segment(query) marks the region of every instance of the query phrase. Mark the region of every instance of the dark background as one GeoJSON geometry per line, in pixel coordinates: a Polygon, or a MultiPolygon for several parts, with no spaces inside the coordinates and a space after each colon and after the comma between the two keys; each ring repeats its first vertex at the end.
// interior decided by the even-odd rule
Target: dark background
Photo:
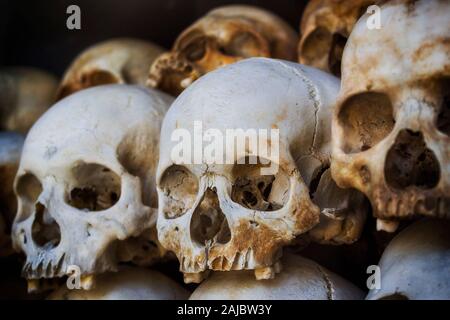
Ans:
{"type": "Polygon", "coordinates": [[[213,8],[228,4],[249,4],[264,8],[278,15],[288,22],[298,32],[302,10],[308,1],[304,0],[243,0],[239,1],[221,0],[37,0],[33,1],[25,0],[0,0],[0,65],[21,65],[38,67],[60,76],[75,56],[86,47],[100,41],[115,37],[132,37],[149,40],[169,49],[179,33],[197,19],[213,8]],[[81,30],[67,30],[66,21],[69,15],[65,11],[70,4],[77,4],[81,10],[81,30]]]}

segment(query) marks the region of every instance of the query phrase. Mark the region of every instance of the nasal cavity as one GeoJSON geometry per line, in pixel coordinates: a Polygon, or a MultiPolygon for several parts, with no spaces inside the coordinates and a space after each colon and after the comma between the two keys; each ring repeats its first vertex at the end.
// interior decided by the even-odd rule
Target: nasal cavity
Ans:
{"type": "Polygon", "coordinates": [[[52,218],[47,209],[44,205],[38,202],[35,207],[35,218],[32,227],[32,237],[35,243],[40,247],[47,249],[52,249],[58,246],[60,242],[61,238],[60,228],[56,221],[52,218]]]}
{"type": "Polygon", "coordinates": [[[389,186],[398,189],[404,189],[408,187],[417,187],[423,189],[430,189],[434,187],[438,184],[440,177],[440,168],[439,163],[434,153],[427,147],[421,132],[417,132],[410,130],[402,130],[399,133],[394,144],[388,152],[385,162],[385,179],[389,186]]]}
{"type": "Polygon", "coordinates": [[[193,214],[190,226],[191,238],[200,245],[224,244],[230,241],[231,235],[230,229],[226,218],[219,205],[219,200],[215,191],[215,190],[208,188],[205,193],[201,201],[195,210],[193,214]]]}

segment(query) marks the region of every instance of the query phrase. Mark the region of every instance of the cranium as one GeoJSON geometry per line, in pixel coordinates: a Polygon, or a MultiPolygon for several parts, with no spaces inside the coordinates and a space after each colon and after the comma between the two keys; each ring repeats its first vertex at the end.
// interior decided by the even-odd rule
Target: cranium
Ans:
{"type": "Polygon", "coordinates": [[[262,9],[256,7],[237,5],[214,9],[185,30],[177,39],[171,51],[162,55],[152,64],[148,84],[153,87],[159,88],[173,95],[177,95],[196,79],[202,75],[217,68],[237,61],[244,58],[260,56],[291,60],[295,60],[295,44],[297,40],[297,36],[294,30],[278,17],[262,9]]]}
{"type": "Polygon", "coordinates": [[[342,53],[347,40],[354,25],[360,16],[366,11],[367,7],[375,2],[375,0],[310,0],[303,13],[300,29],[301,29],[301,37],[298,49],[299,62],[305,64],[313,66],[334,74],[339,77],[341,72],[341,63],[342,53]]]}
{"type": "Polygon", "coordinates": [[[65,284],[51,294],[47,299],[54,300],[174,300],[187,299],[189,295],[187,291],[174,281],[162,274],[158,272],[142,268],[130,267],[121,267],[118,273],[109,272],[98,276],[95,287],[88,291],[80,289],[78,290],[69,290],[65,284]]]}
{"type": "Polygon", "coordinates": [[[13,189],[13,182],[19,165],[20,155],[24,140],[23,136],[17,133],[9,132],[0,132],[0,180],[2,184],[0,191],[0,255],[6,254],[10,252],[10,248],[8,248],[10,227],[14,218],[17,206],[16,205],[16,200],[13,189]]]}
{"type": "Polygon", "coordinates": [[[21,67],[10,67],[0,69],[0,130],[16,131],[22,133],[26,133],[36,120],[50,107],[54,100],[57,87],[57,81],[55,77],[43,71],[37,69],[21,67]]]}
{"type": "Polygon", "coordinates": [[[74,59],[71,65],[66,72],[60,85],[58,91],[58,100],[79,90],[99,85],[110,84],[127,84],[144,85],[146,81],[148,70],[151,64],[159,54],[163,53],[163,49],[154,44],[141,40],[125,38],[120,38],[99,43],[87,49],[74,59]]]}
{"type": "Polygon", "coordinates": [[[274,300],[360,300],[364,298],[364,293],[354,285],[311,260],[292,254],[287,254],[283,259],[284,271],[275,279],[264,281],[256,281],[252,275],[247,271],[235,272],[216,272],[196,289],[189,299],[200,300],[274,300]]]}
{"type": "Polygon", "coordinates": [[[380,289],[374,289],[369,292],[367,299],[417,299],[450,300],[450,221],[429,220],[425,219],[410,226],[397,235],[389,244],[383,254],[379,264],[380,268],[380,289]]]}
{"type": "MultiPolygon", "coordinates": [[[[15,190],[18,201],[18,211],[13,227],[13,244],[17,250],[23,250],[27,257],[23,272],[28,279],[60,277],[73,271],[74,266],[79,268],[79,273],[87,280],[94,274],[115,269],[122,256],[129,256],[128,240],[134,245],[135,238],[148,233],[155,223],[157,202],[154,178],[158,157],[159,135],[162,118],[172,99],[163,93],[128,85],[106,85],[83,90],[60,101],[45,113],[32,128],[26,138],[15,183],[15,190]]],[[[153,255],[153,243],[146,243],[147,255],[153,255]]]]}
{"type": "MultiPolygon", "coordinates": [[[[209,269],[218,270],[255,269],[255,274],[258,279],[273,277],[277,269],[282,246],[288,244],[295,236],[307,232],[319,222],[319,208],[311,202],[308,187],[313,181],[320,180],[320,174],[329,162],[331,107],[335,100],[339,84],[338,79],[319,70],[293,63],[263,58],[252,58],[211,72],[200,79],[174,101],[164,120],[161,135],[160,161],[157,172],[157,186],[159,198],[158,237],[163,246],[177,255],[187,282],[200,282],[205,274],[199,274],[209,269]],[[198,145],[199,160],[173,160],[173,153],[178,144],[171,136],[179,129],[193,137],[198,136],[195,122],[200,122],[205,135],[218,135],[226,138],[228,129],[257,130],[267,130],[267,135],[260,137],[260,143],[272,146],[279,145],[279,155],[265,154],[254,143],[244,140],[245,150],[228,150],[227,160],[231,154],[231,163],[200,156],[211,152],[211,146],[198,145]],[[262,173],[268,162],[277,168],[276,172],[262,173]],[[279,129],[279,138],[273,139],[271,129],[279,129]]],[[[322,234],[339,236],[339,232],[327,232],[323,230],[322,234]]],[[[218,137],[216,143],[225,149],[218,137]]],[[[352,227],[362,227],[358,222],[352,227]]],[[[210,136],[205,140],[214,141],[210,136]]]]}
{"type": "Polygon", "coordinates": [[[333,152],[332,175],[339,186],[356,188],[365,193],[371,201],[375,217],[379,218],[379,228],[394,231],[397,223],[391,221],[416,215],[449,217],[450,205],[450,119],[449,99],[450,79],[450,44],[448,36],[450,31],[450,3],[446,1],[396,1],[386,2],[381,8],[381,30],[369,30],[366,25],[367,15],[359,20],[350,36],[343,57],[342,85],[333,119],[333,152]]]}

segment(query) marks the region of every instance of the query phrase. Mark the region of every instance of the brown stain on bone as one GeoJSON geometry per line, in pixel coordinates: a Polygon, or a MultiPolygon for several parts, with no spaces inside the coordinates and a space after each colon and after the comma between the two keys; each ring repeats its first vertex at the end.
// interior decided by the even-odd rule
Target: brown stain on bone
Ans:
{"type": "Polygon", "coordinates": [[[235,262],[230,260],[237,258],[237,253],[245,254],[249,250],[250,250],[257,265],[262,267],[265,266],[271,266],[274,262],[275,257],[280,248],[288,243],[290,240],[288,235],[282,236],[267,226],[263,223],[252,222],[242,219],[233,230],[233,236],[230,242],[224,246],[215,246],[210,248],[208,260],[212,265],[212,269],[217,270],[230,270],[235,262]],[[216,259],[219,259],[223,257],[224,259],[233,258],[222,264],[221,265],[215,264],[216,259]]]}
{"type": "Polygon", "coordinates": [[[275,119],[275,122],[278,123],[279,123],[286,120],[288,117],[287,109],[285,108],[283,109],[282,109],[280,113],[278,113],[275,119]]]}
{"type": "Polygon", "coordinates": [[[450,56],[450,37],[441,37],[437,39],[434,39],[430,42],[426,42],[419,47],[413,54],[411,59],[415,62],[419,62],[427,58],[434,53],[436,49],[440,46],[442,46],[447,49],[446,50],[447,56],[450,56]]]}

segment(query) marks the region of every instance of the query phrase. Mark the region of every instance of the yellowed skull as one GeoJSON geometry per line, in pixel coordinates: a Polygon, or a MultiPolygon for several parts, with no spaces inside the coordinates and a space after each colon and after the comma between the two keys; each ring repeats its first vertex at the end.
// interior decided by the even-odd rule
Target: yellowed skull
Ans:
{"type": "Polygon", "coordinates": [[[342,53],[348,37],[354,25],[360,16],[366,11],[367,7],[375,2],[375,0],[311,0],[306,7],[301,20],[301,37],[298,49],[298,60],[300,63],[310,65],[331,73],[339,77],[342,53]]]}
{"type": "Polygon", "coordinates": [[[160,89],[173,95],[178,95],[189,85],[200,76],[219,67],[232,63],[245,58],[261,56],[291,60],[295,60],[295,44],[297,40],[297,36],[294,30],[278,17],[264,10],[249,6],[225,6],[211,11],[185,30],[177,39],[171,51],[161,55],[152,65],[148,81],[149,86],[160,89]]]}

